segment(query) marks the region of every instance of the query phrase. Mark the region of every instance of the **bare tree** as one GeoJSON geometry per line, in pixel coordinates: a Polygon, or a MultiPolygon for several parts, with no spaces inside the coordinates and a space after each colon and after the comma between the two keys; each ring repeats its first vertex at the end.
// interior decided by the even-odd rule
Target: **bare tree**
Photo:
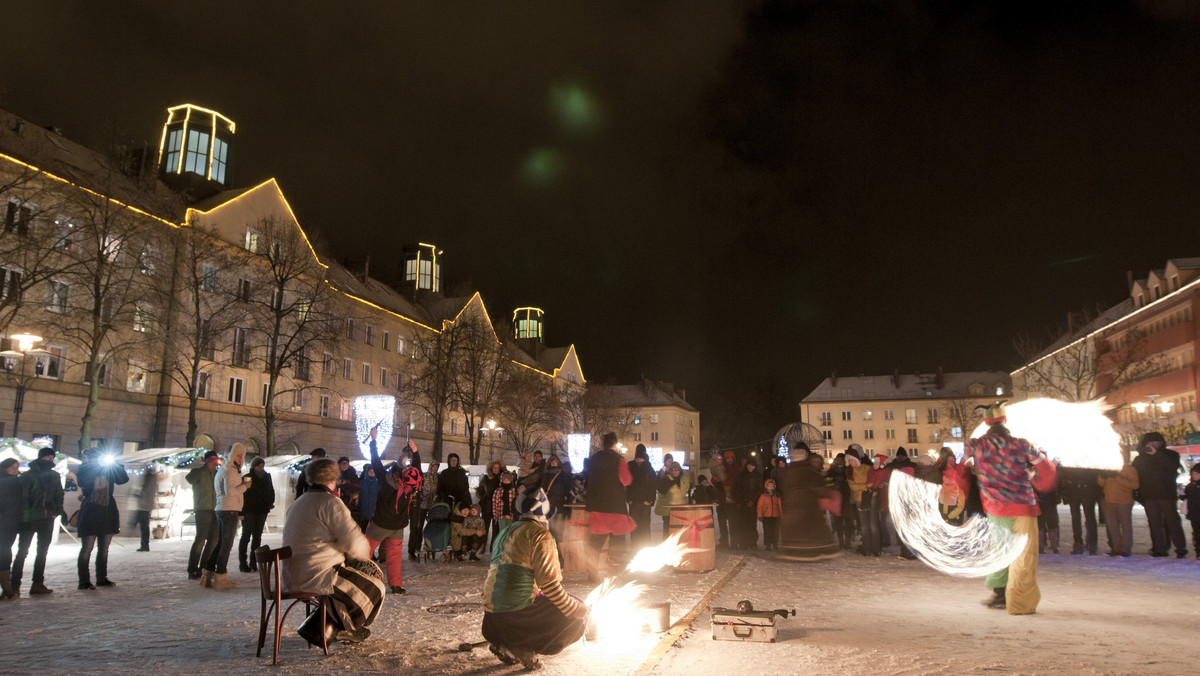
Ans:
{"type": "Polygon", "coordinates": [[[424,411],[432,421],[434,438],[431,450],[431,459],[441,462],[444,443],[444,425],[448,415],[455,405],[456,387],[456,363],[459,357],[459,350],[468,337],[469,331],[451,322],[445,322],[442,331],[418,331],[413,336],[414,363],[410,372],[407,403],[424,411]]]}
{"type": "Polygon", "coordinates": [[[1014,346],[1023,365],[1014,375],[1014,384],[1026,393],[1067,401],[1086,401],[1101,397],[1130,384],[1156,375],[1164,369],[1162,362],[1149,354],[1145,332],[1135,328],[1127,330],[1120,346],[1110,349],[1107,344],[1115,331],[1109,328],[1092,329],[1098,316],[1093,310],[1070,314],[1066,324],[1058,327],[1049,340],[1037,340],[1027,334],[1019,335],[1014,346]]]}
{"type": "Polygon", "coordinates": [[[519,457],[545,444],[554,434],[559,404],[552,377],[523,365],[513,362],[508,365],[509,374],[504,380],[497,394],[495,408],[496,419],[506,431],[511,444],[519,457]]]}
{"type": "Polygon", "coordinates": [[[39,171],[18,165],[18,171],[0,177],[0,218],[4,219],[0,233],[0,331],[7,332],[17,319],[26,320],[41,311],[35,299],[31,312],[24,312],[27,302],[34,298],[29,293],[48,279],[63,272],[77,264],[79,258],[63,255],[74,248],[77,224],[66,216],[65,197],[61,187],[39,171]]]}
{"type": "MultiPolygon", "coordinates": [[[[606,432],[616,432],[619,437],[624,437],[623,431],[640,415],[640,408],[625,404],[616,399],[604,385],[592,385],[583,390],[568,390],[561,392],[559,398],[561,420],[558,427],[568,432],[591,434],[594,440],[606,432]]],[[[565,451],[566,447],[565,438],[556,440],[556,444],[565,451]]]]}
{"type": "Polygon", "coordinates": [[[214,390],[213,372],[204,365],[215,362],[217,350],[224,350],[235,328],[246,323],[250,297],[250,276],[236,274],[238,270],[246,270],[249,262],[243,252],[222,243],[215,234],[198,225],[179,229],[176,234],[169,272],[173,274],[170,284],[160,285],[158,292],[174,302],[175,310],[167,320],[160,323],[160,336],[164,345],[163,374],[182,389],[188,400],[188,419],[184,445],[193,446],[198,429],[196,416],[198,400],[210,396],[214,390]]]}
{"type": "Polygon", "coordinates": [[[288,411],[299,410],[305,392],[320,387],[312,381],[312,356],[332,347],[339,334],[340,318],[335,293],[325,280],[325,269],[297,225],[267,216],[251,227],[252,242],[247,248],[250,260],[250,288],[244,293],[248,326],[235,328],[231,348],[231,365],[235,367],[261,366],[267,378],[262,420],[267,454],[274,454],[276,447],[276,423],[286,419],[288,411]]]}
{"type": "Polygon", "coordinates": [[[483,424],[491,415],[499,392],[509,372],[507,359],[503,353],[504,346],[497,337],[497,332],[482,316],[472,315],[460,319],[446,330],[461,333],[457,340],[458,346],[452,365],[452,385],[454,406],[464,417],[464,425],[467,438],[470,464],[479,464],[483,424]]]}
{"type": "MultiPolygon", "coordinates": [[[[156,307],[149,292],[158,283],[153,242],[155,229],[162,226],[141,214],[102,195],[111,191],[94,192],[72,189],[62,206],[73,227],[69,243],[59,243],[64,255],[73,258],[73,263],[45,280],[44,316],[57,337],[82,350],[82,358],[72,360],[84,365],[84,380],[89,386],[81,422],[79,448],[83,450],[91,446],[91,431],[102,381],[132,353],[143,357],[150,352],[146,348],[163,308],[156,307]]],[[[127,363],[126,389],[143,393],[148,387],[149,374],[157,370],[155,364],[144,361],[131,361],[127,363]]],[[[46,358],[46,369],[54,368],[54,359],[66,359],[68,355],[52,355],[46,358]]]]}

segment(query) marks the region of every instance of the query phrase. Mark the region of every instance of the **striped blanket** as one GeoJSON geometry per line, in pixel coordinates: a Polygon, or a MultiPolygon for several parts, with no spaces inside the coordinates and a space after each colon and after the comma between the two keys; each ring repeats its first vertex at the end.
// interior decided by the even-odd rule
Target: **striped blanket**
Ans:
{"type": "Polygon", "coordinates": [[[374,621],[383,602],[385,591],[382,572],[378,565],[370,561],[361,561],[347,557],[346,562],[335,567],[334,591],[330,595],[330,609],[343,630],[354,631],[369,625],[374,621]]]}

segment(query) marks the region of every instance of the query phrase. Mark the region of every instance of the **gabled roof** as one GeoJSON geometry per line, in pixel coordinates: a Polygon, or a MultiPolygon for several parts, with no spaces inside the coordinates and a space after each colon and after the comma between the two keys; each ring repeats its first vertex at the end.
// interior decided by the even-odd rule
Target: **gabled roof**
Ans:
{"type": "Polygon", "coordinates": [[[673,390],[669,391],[653,381],[646,380],[641,385],[609,385],[603,386],[606,393],[620,405],[632,407],[648,407],[667,406],[679,408],[686,411],[696,412],[698,410],[692,406],[681,396],[673,390]]]}
{"type": "Polygon", "coordinates": [[[1099,330],[1133,311],[1135,306],[1132,298],[1126,298],[1121,302],[1105,311],[1090,322],[1075,332],[1064,335],[1043,350],[1029,362],[1034,363],[1099,330]]]}
{"type": "Polygon", "coordinates": [[[899,384],[893,383],[893,376],[883,375],[848,377],[836,377],[836,385],[831,378],[825,378],[801,403],[808,403],[831,401],[860,401],[910,399],[939,399],[976,396],[969,394],[969,387],[978,384],[985,388],[984,396],[995,396],[995,386],[1002,385],[1007,390],[1011,390],[1011,380],[1008,374],[1002,371],[974,371],[970,372],[946,372],[942,374],[942,387],[936,387],[937,374],[899,374],[899,384]]]}
{"type": "Polygon", "coordinates": [[[56,178],[165,220],[177,218],[175,211],[179,202],[175,194],[155,177],[153,165],[142,167],[143,177],[137,178],[128,175],[119,161],[103,153],[89,149],[62,136],[58,131],[37,126],[5,110],[0,110],[0,154],[35,171],[45,172],[56,178]]]}

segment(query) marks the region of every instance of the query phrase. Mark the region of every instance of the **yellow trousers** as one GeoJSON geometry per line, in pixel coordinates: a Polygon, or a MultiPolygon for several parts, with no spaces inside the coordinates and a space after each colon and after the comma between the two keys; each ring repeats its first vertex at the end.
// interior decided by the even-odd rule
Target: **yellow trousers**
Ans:
{"type": "Polygon", "coordinates": [[[987,576],[985,583],[991,588],[1005,587],[1006,592],[1007,610],[1010,615],[1022,615],[1034,613],[1040,600],[1040,590],[1037,584],[1037,565],[1038,561],[1037,542],[1038,535],[1037,516],[997,517],[988,515],[988,520],[994,524],[1011,531],[1015,536],[1025,535],[1026,541],[1020,555],[1006,568],[987,576]]]}

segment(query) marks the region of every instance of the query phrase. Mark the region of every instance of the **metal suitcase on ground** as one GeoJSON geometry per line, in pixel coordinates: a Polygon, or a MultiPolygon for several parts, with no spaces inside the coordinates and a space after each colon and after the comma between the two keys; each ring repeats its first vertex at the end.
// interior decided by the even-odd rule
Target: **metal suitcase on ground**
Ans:
{"type": "MultiPolygon", "coordinates": [[[[775,615],[787,617],[789,610],[754,611],[748,602],[742,601],[740,609],[711,608],[713,640],[722,640],[752,642],[775,642],[776,635],[775,615]]],[[[795,615],[793,609],[790,614],[795,615]]]]}

